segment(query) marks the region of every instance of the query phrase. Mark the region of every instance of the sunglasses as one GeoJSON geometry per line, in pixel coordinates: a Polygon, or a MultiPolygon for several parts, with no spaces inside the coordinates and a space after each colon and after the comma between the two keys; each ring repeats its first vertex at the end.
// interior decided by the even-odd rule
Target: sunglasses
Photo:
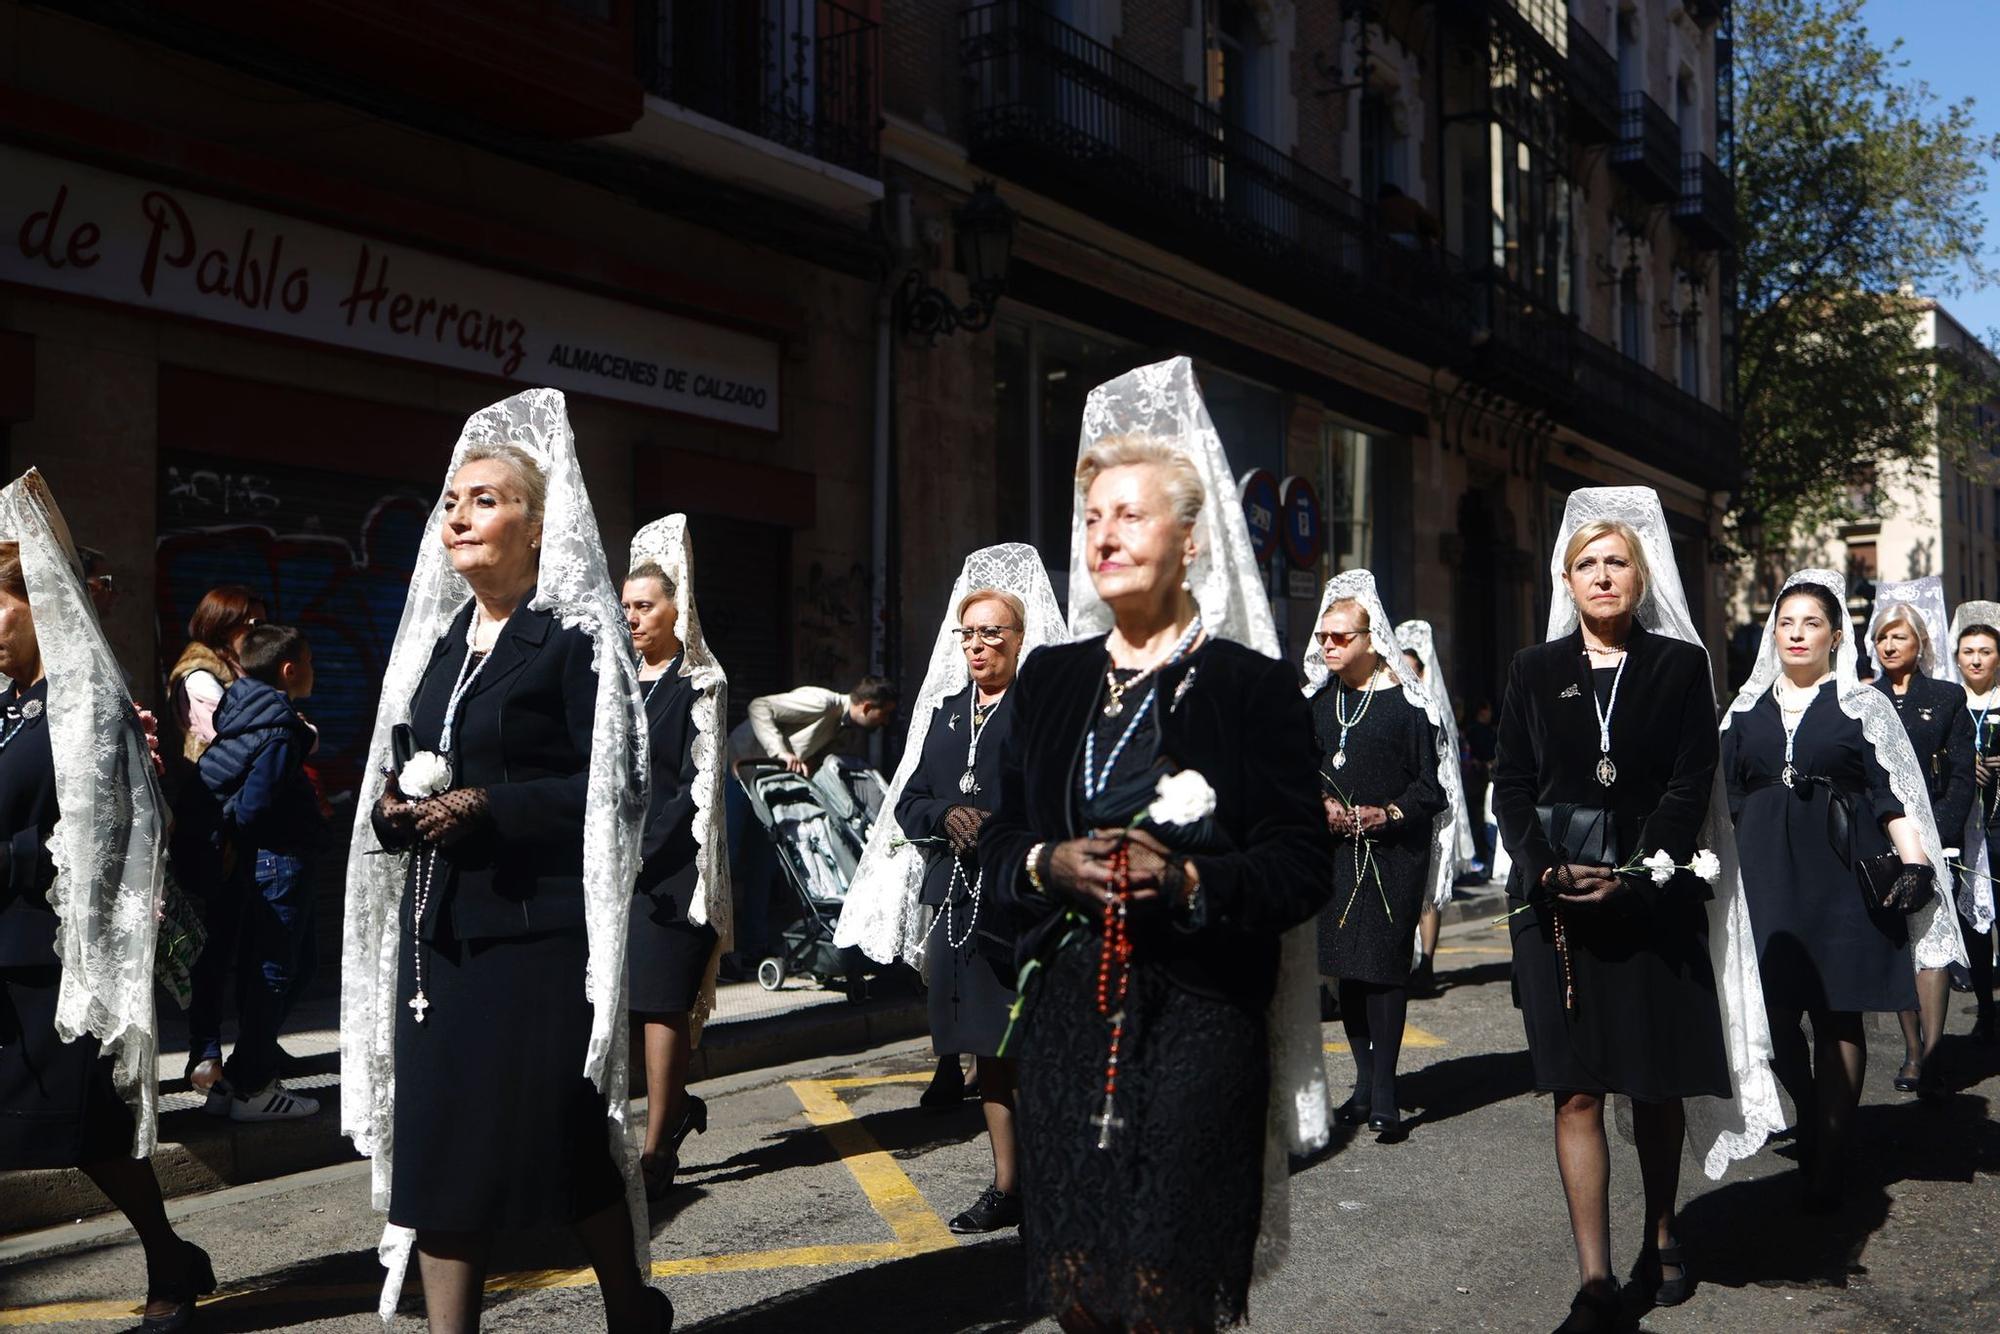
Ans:
{"type": "Polygon", "coordinates": [[[968,647],[975,636],[983,645],[996,647],[1005,643],[1007,634],[1020,632],[1020,626],[990,626],[961,627],[953,629],[961,648],[968,647]]]}
{"type": "Polygon", "coordinates": [[[1342,632],[1336,631],[1319,631],[1314,633],[1313,637],[1316,643],[1323,649],[1330,647],[1346,647],[1359,637],[1369,633],[1368,629],[1358,629],[1353,631],[1342,632]]]}

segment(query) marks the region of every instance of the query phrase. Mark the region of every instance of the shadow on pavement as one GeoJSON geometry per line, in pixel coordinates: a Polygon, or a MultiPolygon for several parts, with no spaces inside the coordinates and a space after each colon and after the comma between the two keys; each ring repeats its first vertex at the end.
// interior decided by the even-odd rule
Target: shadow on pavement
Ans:
{"type": "Polygon", "coordinates": [[[1019,1239],[1010,1238],[968,1245],[875,1265],[801,1287],[729,1313],[683,1327],[690,1334],[764,1334],[779,1330],[811,1330],[818,1334],[873,1334],[890,1327],[902,1334],[956,1334],[960,1331],[1000,1334],[1028,1329],[1039,1317],[1026,1309],[1019,1239]]]}
{"type": "Polygon", "coordinates": [[[1437,967],[1434,976],[1439,994],[1462,988],[1507,982],[1511,976],[1512,964],[1507,959],[1458,967],[1437,967]]]}
{"type": "MultiPolygon", "coordinates": [[[[200,1305],[200,1329],[210,1334],[225,1334],[288,1329],[302,1322],[354,1315],[373,1315],[384,1274],[373,1247],[316,1257],[248,1279],[256,1287],[242,1291],[228,1291],[238,1284],[225,1279],[225,1295],[200,1305]]],[[[405,1285],[400,1310],[406,1315],[422,1313],[421,1290],[413,1272],[405,1285]]]]}
{"type": "MultiPolygon", "coordinates": [[[[755,1148],[712,1164],[683,1164],[678,1181],[705,1188],[802,1167],[825,1165],[840,1161],[832,1145],[818,1127],[803,1126],[770,1136],[755,1148]]],[[[984,1132],[979,1103],[969,1101],[960,1108],[938,1115],[914,1106],[866,1113],[858,1116],[883,1150],[899,1159],[919,1156],[943,1145],[962,1143],[984,1132]]]]}
{"type": "Polygon", "coordinates": [[[1530,1092],[1533,1084],[1532,1063],[1526,1050],[1474,1054],[1442,1060],[1397,1076],[1398,1100],[1407,1108],[1419,1108],[1419,1114],[1405,1120],[1405,1128],[1414,1131],[1530,1092]]]}

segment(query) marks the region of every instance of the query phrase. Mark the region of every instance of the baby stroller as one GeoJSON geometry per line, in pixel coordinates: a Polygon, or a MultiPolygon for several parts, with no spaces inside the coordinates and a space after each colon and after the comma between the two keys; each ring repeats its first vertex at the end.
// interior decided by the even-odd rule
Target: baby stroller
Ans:
{"type": "Polygon", "coordinates": [[[846,828],[857,849],[864,847],[873,824],[880,814],[888,792],[880,773],[858,757],[834,755],[825,758],[812,776],[813,785],[820,794],[830,814],[846,828]]]}
{"type": "Polygon", "coordinates": [[[743,763],[738,772],[755,816],[772,840],[785,877],[798,895],[802,917],[781,933],[783,953],[760,960],[756,980],[765,990],[779,990],[788,976],[808,974],[824,987],[840,976],[851,1001],[866,998],[866,978],[879,969],[857,948],[839,949],[833,944],[834,930],[871,823],[864,796],[871,782],[878,795],[882,789],[880,777],[864,766],[857,766],[865,778],[846,770],[829,774],[836,762],[830,759],[812,779],[799,777],[774,760],[743,763]]]}

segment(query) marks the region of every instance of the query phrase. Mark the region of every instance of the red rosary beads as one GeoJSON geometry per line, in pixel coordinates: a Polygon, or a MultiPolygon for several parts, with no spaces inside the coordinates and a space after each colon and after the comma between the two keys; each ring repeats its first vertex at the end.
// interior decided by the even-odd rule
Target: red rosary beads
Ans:
{"type": "Polygon", "coordinates": [[[1096,992],[1097,1011],[1111,1022],[1111,1031],[1105,1074],[1103,1111],[1089,1120],[1099,1129],[1097,1148],[1109,1148],[1112,1131],[1126,1124],[1115,1112],[1115,1096],[1125,1015],[1124,1005],[1129,989],[1132,951],[1127,910],[1129,891],[1129,851],[1122,842],[1109,858],[1112,896],[1105,901],[1096,992]]]}

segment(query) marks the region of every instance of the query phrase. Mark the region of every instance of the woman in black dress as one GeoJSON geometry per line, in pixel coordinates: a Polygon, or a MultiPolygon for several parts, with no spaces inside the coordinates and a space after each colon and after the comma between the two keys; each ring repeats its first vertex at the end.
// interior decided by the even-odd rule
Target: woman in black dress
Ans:
{"type": "Polygon", "coordinates": [[[1281,936],[1311,919],[1332,888],[1325,820],[1317,796],[1309,716],[1289,667],[1226,636],[1245,633],[1276,649],[1239,508],[1228,503],[1229,473],[1184,358],[1138,370],[1093,392],[1080,464],[1071,628],[1108,627],[1109,633],[1036,652],[1013,688],[1014,728],[1002,761],[999,807],[978,844],[986,891],[1016,914],[1029,967],[1017,1033],[1024,1229],[1030,1300],[1070,1330],[1205,1330],[1243,1318],[1264,1209],[1283,1210],[1282,1178],[1266,1191],[1267,1135],[1300,1107],[1324,1113],[1323,1074],[1296,1067],[1296,1041],[1318,1065],[1309,963],[1295,952],[1309,940],[1293,932],[1281,971],[1281,936]],[[1212,789],[1213,807],[1198,797],[1154,807],[1160,779],[1178,774],[1182,784],[1212,789]],[[1274,993],[1285,998],[1277,1032],[1270,1021],[1274,993]]]}
{"type": "Polygon", "coordinates": [[[1953,640],[1973,733],[1976,787],[1971,827],[1977,831],[1961,860],[1974,871],[1960,880],[1958,927],[1968,959],[1964,988],[1975,997],[1976,1017],[1972,1035],[1979,1043],[1995,1041],[1994,984],[1994,893],[1992,876],[2000,865],[2000,708],[2000,605],[1981,602],[1961,604],[1954,612],[1953,640]]]}
{"type": "Polygon", "coordinates": [[[1722,832],[1710,667],[1682,597],[1659,499],[1647,488],[1588,488],[1572,494],[1558,541],[1550,639],[1517,654],[1510,669],[1493,772],[1493,806],[1513,866],[1509,881],[1515,981],[1538,1091],[1554,1095],[1557,1157],[1573,1227],[1581,1284],[1561,1331],[1621,1328],[1618,1286],[1612,1276],[1605,1100],[1616,1093],[1630,1098],[1646,1206],[1646,1229],[1634,1276],[1644,1298],[1660,1305],[1687,1300],[1693,1275],[1674,1228],[1687,1098],[1758,1099],[1762,1112],[1737,1115],[1736,1139],[1706,1153],[1709,1172],[1755,1148],[1777,1117],[1768,1071],[1728,1048],[1711,933],[1709,884],[1687,870],[1626,870],[1662,850],[1676,867],[1703,866],[1734,895],[1734,876],[1693,860],[1700,850],[1732,863],[1722,832]]]}
{"type": "Polygon", "coordinates": [[[104,644],[50,493],[33,471],[0,492],[0,822],[0,1172],[75,1167],[88,1176],[132,1224],[145,1251],[148,1287],[141,1328],[152,1332],[190,1329],[197,1297],[217,1287],[207,1253],[174,1233],[151,1162],[154,1033],[150,976],[137,978],[130,998],[139,1012],[112,1005],[142,1026],[121,1041],[140,1042],[143,1088],[118,1088],[113,1054],[93,1032],[68,1032],[82,999],[104,1012],[89,975],[95,964],[116,968],[136,941],[120,941],[107,895],[127,894],[144,900],[134,919],[150,930],[163,823],[151,762],[108,647],[104,644]],[[51,845],[60,814],[72,866],[89,841],[100,839],[102,878],[68,872],[59,883],[51,845]],[[66,779],[79,804],[59,811],[59,776],[52,730],[78,745],[65,754],[66,779]],[[57,903],[63,905],[69,940],[59,956],[57,903]],[[50,672],[66,687],[52,696],[50,672]]]}
{"type": "Polygon", "coordinates": [[[645,526],[633,539],[634,565],[623,586],[622,604],[641,662],[639,676],[650,740],[651,796],[631,912],[628,958],[634,1043],[644,1054],[648,1110],[640,1163],[649,1199],[659,1199],[674,1182],[681,1144],[688,1134],[706,1131],[707,1104],[685,1090],[689,1059],[713,1000],[717,965],[725,948],[716,924],[728,925],[729,893],[722,815],[722,751],[726,726],[726,676],[702,638],[691,581],[692,556],[685,515],[675,514],[645,526]]]}
{"type": "Polygon", "coordinates": [[[1320,763],[1319,791],[1334,842],[1334,892],[1318,923],[1320,972],[1338,979],[1340,1012],[1357,1072],[1353,1093],[1334,1115],[1341,1125],[1367,1124],[1383,1144],[1404,1140],[1395,1080],[1407,1009],[1413,934],[1430,891],[1433,823],[1446,810],[1438,732],[1428,717],[1416,683],[1400,681],[1395,671],[1410,672],[1367,570],[1352,570],[1328,581],[1315,636],[1322,684],[1310,697],[1320,763]]]}
{"type": "Polygon", "coordinates": [[[1776,601],[1757,667],[1724,720],[1723,766],[1737,831],[1778,1070],[1800,1111],[1807,1205],[1818,1210],[1837,1205],[1848,1128],[1859,1099],[1867,1059],[1861,1013],[1915,1008],[1912,942],[1939,926],[1950,937],[1946,955],[1956,951],[1956,933],[1936,916],[1940,851],[1921,769],[1894,709],[1881,693],[1857,686],[1841,576],[1808,569],[1790,577],[1776,601]],[[1887,902],[1865,898],[1854,869],[1858,861],[1892,853],[1903,863],[1887,902]],[[1809,1068],[1801,1020],[1811,1017],[1814,1049],[1809,1068]],[[1902,904],[1929,903],[1923,912],[1907,916],[1902,904]]]}
{"type": "MultiPolygon", "coordinates": [[[[1958,684],[1940,674],[1935,642],[1945,631],[1940,577],[1931,575],[1926,582],[1935,586],[1936,635],[1919,609],[1903,601],[1884,601],[1900,587],[1880,584],[1870,635],[1880,672],[1872,684],[1890,699],[1924,770],[1934,822],[1945,846],[1965,848],[1975,788],[1972,719],[1961,705],[1965,694],[1958,684]]],[[[1897,1013],[1905,1044],[1905,1059],[1893,1082],[1897,1091],[1934,1093],[1941,1087],[1930,1059],[1942,1034],[1948,999],[1947,975],[1944,969],[1925,969],[1917,977],[1918,1008],[1897,1013]]]]}
{"type": "MultiPolygon", "coordinates": [[[[383,940],[351,922],[378,886],[350,887],[350,923],[343,1048],[371,1050],[375,1022],[393,1021],[393,1139],[364,1139],[386,1178],[391,1239],[413,1230],[432,1331],[476,1330],[492,1232],[570,1225],[594,1265],[612,1334],[668,1327],[672,1308],[639,1269],[622,1129],[606,1102],[624,1106],[624,1018],[622,961],[635,861],[617,853],[637,845],[644,810],[643,723],[629,643],[583,498],[560,394],[533,390],[473,418],[438,508],[439,539],[462,586],[446,580],[434,554],[421,557],[378,718],[378,750],[403,698],[416,751],[371,804],[373,833],[385,850],[410,852],[398,934],[383,940]],[[411,623],[460,587],[471,593],[429,644],[409,695],[398,690],[411,623]],[[580,1071],[601,1042],[610,1053],[602,1086],[580,1071]],[[389,998],[371,961],[391,951],[396,973],[389,998]],[[425,781],[441,756],[449,786],[425,781]],[[586,991],[586,970],[610,982],[586,991]],[[566,609],[589,626],[563,624],[566,609]],[[588,882],[585,863],[604,856],[588,882]]],[[[351,862],[377,863],[362,846],[351,862]]]]}

